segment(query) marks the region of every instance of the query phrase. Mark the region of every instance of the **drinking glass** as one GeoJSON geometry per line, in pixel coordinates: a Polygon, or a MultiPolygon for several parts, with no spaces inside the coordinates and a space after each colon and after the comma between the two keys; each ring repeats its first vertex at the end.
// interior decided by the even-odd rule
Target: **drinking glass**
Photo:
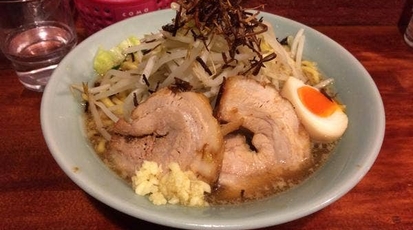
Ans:
{"type": "Polygon", "coordinates": [[[72,14],[73,8],[70,0],[0,0],[0,46],[3,53],[11,62],[21,83],[27,88],[31,90],[42,92],[44,89],[52,72],[63,58],[77,43],[77,37],[72,14]]]}
{"type": "Polygon", "coordinates": [[[413,15],[412,15],[405,31],[404,36],[405,41],[409,46],[413,47],[413,15]]]}

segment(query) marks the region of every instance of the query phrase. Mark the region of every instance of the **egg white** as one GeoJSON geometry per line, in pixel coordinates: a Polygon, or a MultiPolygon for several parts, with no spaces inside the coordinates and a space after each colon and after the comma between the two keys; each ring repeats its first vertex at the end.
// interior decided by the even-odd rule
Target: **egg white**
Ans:
{"type": "Polygon", "coordinates": [[[336,109],[330,116],[326,117],[321,117],[316,114],[312,113],[302,102],[298,94],[298,89],[303,86],[305,86],[304,82],[294,77],[290,77],[286,82],[282,90],[281,91],[281,95],[285,98],[290,101],[294,108],[298,117],[312,139],[317,142],[327,143],[332,142],[340,138],[344,133],[347,128],[348,124],[348,118],[346,114],[340,109],[336,109]]]}

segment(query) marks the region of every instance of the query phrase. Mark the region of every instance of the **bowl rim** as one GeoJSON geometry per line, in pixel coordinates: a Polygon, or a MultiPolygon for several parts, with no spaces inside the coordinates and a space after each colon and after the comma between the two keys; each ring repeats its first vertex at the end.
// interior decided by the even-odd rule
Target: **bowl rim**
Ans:
{"type": "MultiPolygon", "coordinates": [[[[373,80],[365,68],[358,62],[356,58],[340,45],[325,35],[305,25],[287,18],[266,12],[261,12],[260,15],[267,19],[271,18],[294,24],[314,33],[321,38],[330,42],[345,54],[357,62],[360,70],[368,83],[372,86],[371,93],[378,99],[375,103],[375,108],[377,123],[377,131],[372,143],[368,143],[370,154],[365,158],[366,164],[357,171],[352,171],[352,177],[342,184],[336,187],[321,199],[315,200],[315,205],[309,206],[294,213],[289,213],[276,220],[272,215],[267,214],[257,217],[257,221],[251,221],[249,218],[233,220],[225,220],[212,223],[205,221],[182,219],[166,218],[161,223],[156,211],[146,212],[148,210],[139,210],[127,204],[125,200],[109,197],[105,191],[99,191],[100,187],[95,184],[87,184],[88,180],[87,176],[73,173],[73,169],[66,163],[59,146],[60,143],[55,141],[53,124],[48,121],[54,116],[50,113],[52,96],[57,93],[53,88],[57,83],[57,74],[65,69],[65,64],[71,61],[73,51],[65,57],[54,72],[49,83],[45,89],[41,104],[41,126],[46,143],[52,155],[60,167],[73,182],[90,195],[100,201],[119,211],[140,219],[151,222],[167,226],[174,227],[194,229],[214,228],[231,229],[241,229],[265,227],[285,223],[311,214],[329,205],[343,196],[354,187],[367,173],[373,165],[380,151],[383,142],[385,129],[385,116],[383,103],[379,92],[373,80]]],[[[152,18],[171,14],[172,10],[166,9],[144,14],[121,21],[101,30],[87,38],[77,46],[74,50],[80,50],[86,48],[90,42],[108,33],[117,27],[121,27],[134,22],[142,20],[149,20],[152,18]]],[[[244,205],[248,207],[249,203],[244,205]]]]}

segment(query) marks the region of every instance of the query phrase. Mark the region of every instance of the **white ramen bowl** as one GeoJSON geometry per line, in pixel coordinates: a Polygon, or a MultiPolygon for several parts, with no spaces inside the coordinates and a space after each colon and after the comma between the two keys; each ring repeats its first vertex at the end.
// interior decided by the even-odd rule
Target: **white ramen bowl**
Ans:
{"type": "Polygon", "coordinates": [[[320,210],[343,196],[359,182],[372,166],[380,150],[384,135],[385,117],[381,97],[371,77],[362,65],[345,49],[324,35],[304,25],[285,18],[267,13],[261,13],[265,20],[272,24],[279,39],[289,35],[295,35],[300,28],[304,28],[306,39],[304,58],[317,62],[320,70],[327,76],[334,78],[336,88],[342,101],[346,104],[349,121],[348,129],[327,162],[309,178],[298,186],[283,193],[261,200],[243,204],[200,208],[193,208],[174,205],[154,206],[147,198],[136,195],[130,187],[104,164],[95,153],[85,137],[82,117],[83,111],[82,107],[72,94],[69,85],[93,81],[95,76],[92,66],[93,58],[99,46],[109,49],[131,35],[141,37],[145,34],[158,31],[162,25],[169,23],[175,14],[173,10],[162,10],[121,21],[94,34],[78,45],[72,52],[67,55],[54,72],[44,92],[41,108],[41,120],[43,133],[51,153],[61,168],[77,185],[89,194],[104,203],[122,212],[143,220],[167,226],[192,229],[214,228],[231,229],[246,229],[270,226],[292,221],[320,210]]]}

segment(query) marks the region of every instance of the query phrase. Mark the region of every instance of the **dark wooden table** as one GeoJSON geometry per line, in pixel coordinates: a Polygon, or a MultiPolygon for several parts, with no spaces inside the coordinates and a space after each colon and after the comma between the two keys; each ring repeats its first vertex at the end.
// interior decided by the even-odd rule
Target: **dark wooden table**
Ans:
{"type": "MultiPolygon", "coordinates": [[[[283,225],[270,227],[265,229],[413,229],[413,48],[407,46],[404,42],[397,15],[402,19],[405,6],[412,1],[393,1],[399,5],[381,5],[366,13],[376,18],[377,22],[364,18],[362,13],[355,14],[360,18],[359,24],[352,16],[338,20],[340,16],[331,11],[326,18],[328,22],[322,20],[322,13],[319,7],[312,16],[299,1],[276,1],[267,7],[266,11],[281,14],[311,25],[315,29],[334,39],[348,50],[365,66],[377,85],[385,105],[386,117],[386,133],[381,151],[373,167],[358,185],[347,194],[336,202],[322,210],[311,215],[283,225]],[[377,19],[384,11],[392,15],[387,22],[377,19]],[[278,2],[280,7],[275,7],[278,2]]],[[[40,106],[42,94],[26,90],[19,82],[9,62],[0,56],[0,222],[0,229],[166,229],[156,225],[128,216],[109,207],[85,193],[66,176],[53,159],[45,143],[40,126],[40,106]]],[[[356,6],[360,10],[338,8],[337,14],[345,14],[339,10],[358,12],[370,6],[356,6]]],[[[80,37],[85,37],[81,25],[79,31],[80,37]]],[[[339,1],[330,1],[334,3],[339,4],[339,1]]],[[[370,4],[378,4],[376,0],[370,4]]]]}

